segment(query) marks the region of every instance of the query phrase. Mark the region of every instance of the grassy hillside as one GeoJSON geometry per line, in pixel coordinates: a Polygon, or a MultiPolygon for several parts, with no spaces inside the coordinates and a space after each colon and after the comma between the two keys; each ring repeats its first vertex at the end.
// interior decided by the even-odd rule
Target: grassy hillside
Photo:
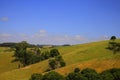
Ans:
{"type": "MultiPolygon", "coordinates": [[[[67,46],[61,47],[57,47],[57,48],[60,52],[63,57],[63,58],[67,64],[67,66],[62,68],[56,69],[56,71],[64,75],[65,75],[71,71],[76,67],[79,67],[81,69],[88,67],[93,68],[97,71],[100,72],[106,69],[113,68],[113,67],[120,68],[120,53],[114,55],[112,52],[112,51],[107,50],[106,48],[108,44],[108,41],[103,41],[99,42],[96,42],[84,44],[79,45],[67,46]]],[[[26,68],[16,69],[11,71],[5,72],[0,75],[0,79],[5,80],[28,80],[31,74],[34,73],[38,72],[39,73],[43,73],[48,67],[48,60],[46,60],[41,62],[25,67],[26,68]]],[[[120,40],[116,40],[119,42],[120,42],[120,40]]]]}
{"type": "Polygon", "coordinates": [[[13,51],[10,50],[10,48],[2,47],[0,47],[0,74],[4,72],[10,71],[14,69],[17,69],[17,63],[11,63],[12,58],[13,60],[12,54],[13,56],[13,51]]]}

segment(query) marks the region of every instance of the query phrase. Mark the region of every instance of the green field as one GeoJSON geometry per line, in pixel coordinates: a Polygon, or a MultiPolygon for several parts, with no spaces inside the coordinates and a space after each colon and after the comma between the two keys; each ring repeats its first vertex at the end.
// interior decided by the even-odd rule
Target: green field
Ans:
{"type": "MultiPolygon", "coordinates": [[[[95,42],[83,44],[70,46],[58,47],[56,47],[59,51],[63,57],[67,65],[65,67],[54,70],[56,71],[64,75],[65,75],[72,71],[75,67],[79,67],[80,69],[87,68],[85,67],[93,68],[97,71],[100,72],[107,69],[112,68],[120,68],[120,52],[116,54],[113,54],[113,52],[109,50],[106,49],[106,48],[108,45],[108,41],[102,41],[98,42],[95,42]]],[[[30,75],[37,72],[40,73],[44,73],[44,72],[48,67],[48,60],[43,61],[26,67],[19,69],[17,69],[17,63],[11,63],[13,52],[5,51],[7,49],[1,47],[0,50],[0,80],[29,80],[30,75]]],[[[120,39],[116,41],[119,42],[120,42],[120,39]]]]}

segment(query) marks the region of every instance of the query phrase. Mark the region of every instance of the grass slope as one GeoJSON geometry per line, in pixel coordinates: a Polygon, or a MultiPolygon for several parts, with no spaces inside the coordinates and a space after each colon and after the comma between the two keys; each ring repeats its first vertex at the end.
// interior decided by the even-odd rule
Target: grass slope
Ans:
{"type": "Polygon", "coordinates": [[[17,69],[17,63],[11,63],[11,60],[13,60],[13,56],[12,58],[13,53],[14,52],[10,51],[10,48],[0,47],[0,74],[5,72],[10,71],[16,69],[17,69]]]}
{"type": "MultiPolygon", "coordinates": [[[[77,45],[62,47],[56,47],[58,48],[60,52],[63,57],[63,58],[67,64],[67,66],[62,68],[56,69],[56,71],[64,75],[65,75],[72,71],[75,67],[80,67],[78,68],[82,69],[87,67],[95,69],[99,72],[100,72],[106,69],[113,68],[113,67],[120,68],[120,53],[119,53],[115,55],[110,51],[104,48],[106,48],[108,44],[108,41],[100,41],[102,42],[97,42],[89,43],[85,44],[77,45]]],[[[0,75],[0,79],[5,80],[28,80],[31,74],[34,73],[38,72],[39,73],[43,73],[48,67],[48,61],[46,60],[41,62],[25,67],[26,68],[16,69],[11,71],[5,72],[4,73],[0,75]]],[[[120,40],[116,40],[119,42],[120,42],[120,40]]]]}

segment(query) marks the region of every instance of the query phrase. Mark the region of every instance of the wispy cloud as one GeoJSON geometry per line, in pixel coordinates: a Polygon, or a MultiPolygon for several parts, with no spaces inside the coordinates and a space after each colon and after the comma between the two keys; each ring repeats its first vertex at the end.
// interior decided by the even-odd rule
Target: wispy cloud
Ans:
{"type": "Polygon", "coordinates": [[[7,34],[0,34],[0,42],[11,42],[9,41],[14,42],[26,41],[33,44],[60,44],[58,45],[67,44],[78,44],[90,42],[94,41],[105,40],[109,38],[108,36],[103,36],[95,38],[90,38],[80,35],[81,34],[75,35],[70,35],[66,34],[62,35],[56,35],[52,33],[47,32],[49,31],[43,30],[41,30],[36,33],[32,35],[22,34],[24,33],[22,33],[18,35],[16,34],[17,35],[7,34]]]}
{"type": "Polygon", "coordinates": [[[47,31],[45,30],[41,30],[38,32],[43,33],[47,33],[47,31]]]}
{"type": "Polygon", "coordinates": [[[0,21],[8,21],[10,19],[7,17],[2,17],[1,19],[0,17],[0,21]]]}
{"type": "Polygon", "coordinates": [[[11,37],[13,35],[9,34],[0,34],[0,37],[11,37]]]}
{"type": "Polygon", "coordinates": [[[45,30],[40,30],[39,32],[34,34],[33,36],[38,37],[45,37],[47,35],[47,31],[45,30]]]}

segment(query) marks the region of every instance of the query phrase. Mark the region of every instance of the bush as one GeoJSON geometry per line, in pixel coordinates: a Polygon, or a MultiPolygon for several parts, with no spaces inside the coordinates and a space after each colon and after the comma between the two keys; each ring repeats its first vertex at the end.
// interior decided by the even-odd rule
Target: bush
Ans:
{"type": "Polygon", "coordinates": [[[54,60],[59,61],[63,60],[61,55],[59,55],[54,58],[56,59],[54,60]]]}
{"type": "Polygon", "coordinates": [[[52,71],[52,72],[47,73],[43,76],[43,80],[65,80],[63,76],[56,72],[52,71]]]}
{"type": "Polygon", "coordinates": [[[112,74],[111,75],[110,71],[106,70],[107,71],[104,71],[100,74],[103,80],[114,80],[114,78],[112,74]]]}
{"type": "Polygon", "coordinates": [[[57,63],[55,59],[50,59],[49,61],[49,65],[51,69],[55,69],[57,67],[57,63]]]}
{"type": "Polygon", "coordinates": [[[81,73],[83,74],[92,73],[96,73],[97,75],[97,73],[94,69],[88,68],[86,68],[82,70],[81,73]]]}
{"type": "Polygon", "coordinates": [[[74,71],[76,73],[80,72],[80,69],[79,68],[75,68],[74,71]]]}
{"type": "Polygon", "coordinates": [[[110,69],[110,71],[114,78],[114,80],[120,80],[120,69],[114,68],[112,69],[110,69]]]}
{"type": "Polygon", "coordinates": [[[81,71],[83,72],[81,72],[84,76],[85,77],[89,80],[102,80],[101,76],[93,69],[87,68],[81,71]]]}
{"type": "Polygon", "coordinates": [[[50,52],[50,56],[53,57],[58,56],[60,54],[58,50],[56,49],[52,49],[50,52]]]}
{"type": "Polygon", "coordinates": [[[55,59],[50,59],[49,62],[50,69],[52,69],[52,70],[57,68],[60,67],[64,67],[66,64],[62,58],[62,56],[58,55],[60,56],[56,56],[55,59]]]}
{"type": "Polygon", "coordinates": [[[62,67],[66,66],[66,63],[64,61],[60,61],[60,67],[62,67]]]}
{"type": "Polygon", "coordinates": [[[33,74],[32,74],[30,79],[28,80],[42,80],[42,76],[43,77],[41,74],[35,73],[33,74]]]}
{"type": "Polygon", "coordinates": [[[55,57],[55,59],[57,62],[59,66],[59,67],[63,67],[67,65],[66,64],[62,58],[62,57],[63,56],[59,55],[55,57]]]}
{"type": "Polygon", "coordinates": [[[79,73],[71,72],[73,73],[69,73],[66,78],[66,80],[86,80],[88,79],[81,74],[79,73]]]}

